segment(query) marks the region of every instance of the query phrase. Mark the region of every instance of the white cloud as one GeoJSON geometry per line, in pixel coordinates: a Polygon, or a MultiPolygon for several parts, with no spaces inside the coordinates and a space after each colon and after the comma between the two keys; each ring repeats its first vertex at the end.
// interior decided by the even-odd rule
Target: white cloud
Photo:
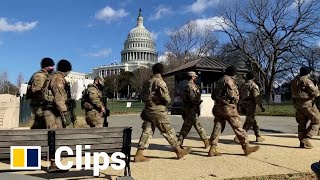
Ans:
{"type": "Polygon", "coordinates": [[[167,51],[166,52],[159,56],[158,57],[158,62],[165,63],[167,62],[168,55],[171,53],[167,51]]]}
{"type": "MultiPolygon", "coordinates": [[[[225,28],[229,27],[224,23],[223,17],[219,16],[215,16],[215,17],[199,19],[193,20],[187,23],[195,23],[197,29],[195,30],[199,33],[204,33],[208,30],[213,31],[220,30],[222,29],[221,25],[222,26],[225,28]]],[[[185,24],[179,29],[181,30],[185,28],[188,29],[187,26],[189,24],[185,24]]],[[[169,34],[173,31],[168,30],[167,29],[166,34],[171,35],[169,34]]]]}
{"type": "Polygon", "coordinates": [[[20,21],[13,23],[10,24],[7,20],[6,18],[0,18],[0,31],[4,31],[19,32],[27,31],[32,29],[35,28],[38,22],[37,21],[29,22],[22,22],[20,21]]]}
{"type": "Polygon", "coordinates": [[[317,46],[319,46],[320,48],[320,41],[318,41],[317,46]]]}
{"type": "Polygon", "coordinates": [[[86,54],[85,55],[85,56],[94,57],[106,57],[110,55],[112,51],[112,49],[108,48],[104,48],[106,49],[102,49],[98,51],[94,52],[90,52],[86,54]]]}
{"type": "Polygon", "coordinates": [[[307,3],[311,2],[311,0],[294,0],[294,3],[293,1],[290,7],[293,8],[297,8],[299,4],[309,4],[307,3]]]}
{"type": "Polygon", "coordinates": [[[207,9],[208,8],[212,7],[216,5],[221,1],[219,0],[196,0],[194,3],[186,7],[186,10],[187,12],[200,13],[207,9]]]}
{"type": "Polygon", "coordinates": [[[222,29],[221,25],[225,27],[228,26],[224,24],[224,22],[223,17],[216,16],[216,17],[207,18],[199,19],[194,20],[193,23],[194,21],[197,25],[198,30],[200,30],[202,32],[206,30],[206,28],[208,28],[213,31],[217,30],[221,30],[222,29]]]}
{"type": "Polygon", "coordinates": [[[156,10],[155,14],[154,14],[148,18],[150,19],[148,20],[157,20],[163,17],[163,16],[171,13],[171,8],[169,7],[163,6],[165,5],[161,5],[157,7],[156,10]]]}
{"type": "Polygon", "coordinates": [[[150,34],[152,39],[155,40],[158,38],[159,32],[150,31],[152,32],[150,34]]]}
{"type": "Polygon", "coordinates": [[[158,56],[158,60],[159,64],[161,62],[166,62],[167,56],[168,55],[162,55],[158,56]]]}
{"type": "Polygon", "coordinates": [[[110,7],[111,6],[106,6],[106,7],[100,10],[95,14],[95,18],[99,20],[104,20],[108,22],[112,22],[110,21],[115,20],[126,16],[130,13],[127,12],[123,9],[115,10],[110,7]]]}

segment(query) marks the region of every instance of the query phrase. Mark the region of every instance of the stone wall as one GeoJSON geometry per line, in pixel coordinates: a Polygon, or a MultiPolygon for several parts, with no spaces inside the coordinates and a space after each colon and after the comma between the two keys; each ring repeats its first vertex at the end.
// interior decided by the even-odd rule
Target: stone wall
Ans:
{"type": "Polygon", "coordinates": [[[13,95],[5,94],[1,94],[0,97],[0,129],[6,129],[15,128],[19,127],[19,116],[20,102],[20,98],[13,95]]]}

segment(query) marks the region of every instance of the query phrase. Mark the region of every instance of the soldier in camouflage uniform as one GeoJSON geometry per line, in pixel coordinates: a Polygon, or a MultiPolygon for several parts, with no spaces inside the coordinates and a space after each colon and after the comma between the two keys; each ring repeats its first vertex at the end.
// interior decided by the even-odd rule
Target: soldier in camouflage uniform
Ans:
{"type": "Polygon", "coordinates": [[[292,96],[294,99],[294,106],[296,110],[296,120],[298,124],[298,136],[300,143],[300,147],[309,149],[314,147],[309,140],[312,136],[316,135],[319,129],[320,118],[320,114],[318,109],[314,103],[314,98],[320,95],[319,89],[310,79],[310,69],[306,67],[302,67],[300,70],[300,74],[291,81],[291,86],[292,96]],[[307,124],[310,119],[311,122],[307,128],[307,124]]]}
{"type": "Polygon", "coordinates": [[[71,70],[72,68],[71,63],[68,61],[63,59],[58,62],[57,67],[57,72],[53,73],[53,74],[50,81],[48,89],[49,90],[46,104],[47,106],[45,112],[44,110],[44,115],[47,128],[48,129],[62,128],[65,127],[65,123],[70,116],[67,106],[67,100],[68,102],[67,94],[66,90],[67,82],[65,78],[71,70]]]}
{"type": "Polygon", "coordinates": [[[150,80],[145,83],[143,87],[142,93],[142,99],[145,103],[145,107],[141,114],[141,117],[143,121],[142,129],[142,133],[139,141],[138,148],[137,152],[134,158],[134,162],[142,162],[150,160],[143,155],[143,151],[148,148],[149,144],[149,139],[151,139],[156,127],[160,130],[161,133],[166,139],[173,148],[179,160],[185,155],[189,154],[192,148],[183,148],[178,141],[176,135],[175,131],[172,126],[167,116],[167,110],[166,106],[170,103],[171,99],[166,84],[162,78],[162,76],[164,69],[163,65],[161,63],[157,63],[152,67],[153,75],[150,80]]]}
{"type": "Polygon", "coordinates": [[[203,142],[204,142],[205,148],[208,148],[210,145],[209,141],[207,137],[204,129],[200,123],[199,117],[200,113],[201,95],[199,88],[195,83],[197,76],[195,72],[189,72],[187,73],[188,77],[188,81],[189,80],[186,86],[182,95],[183,106],[182,109],[182,117],[184,121],[183,125],[179,133],[179,134],[178,138],[182,145],[183,141],[191,130],[192,126],[194,126],[203,142]]]}
{"type": "Polygon", "coordinates": [[[31,127],[31,129],[46,129],[46,127],[43,114],[43,107],[44,97],[43,91],[45,87],[46,89],[47,83],[48,83],[50,78],[50,74],[54,71],[54,65],[55,65],[54,61],[50,58],[47,57],[42,59],[41,64],[41,70],[33,74],[33,75],[28,83],[27,99],[31,99],[30,105],[32,109],[32,111],[34,115],[34,123],[31,127]]]}
{"type": "MultiPolygon", "coordinates": [[[[47,93],[46,98],[44,109],[44,117],[46,124],[47,129],[65,128],[67,121],[71,122],[71,118],[67,106],[68,99],[67,92],[67,88],[68,83],[66,82],[65,78],[72,69],[71,63],[68,61],[63,59],[58,62],[57,67],[57,72],[53,73],[50,80],[47,93]]],[[[55,163],[54,159],[50,159],[51,163],[50,168],[49,166],[49,171],[54,171],[58,170],[55,163]]]]}
{"type": "Polygon", "coordinates": [[[101,90],[102,90],[104,85],[104,81],[101,77],[96,77],[93,84],[89,84],[88,86],[87,93],[85,99],[84,108],[86,112],[86,120],[87,124],[91,127],[103,127],[103,121],[102,117],[106,111],[104,105],[102,101],[102,94],[101,90]]]}
{"type": "MultiPolygon", "coordinates": [[[[259,125],[256,119],[255,120],[256,107],[258,104],[261,109],[263,113],[265,110],[261,99],[259,87],[257,85],[254,81],[254,75],[251,71],[246,74],[246,81],[240,88],[240,99],[239,104],[241,112],[245,114],[246,116],[246,120],[243,126],[243,129],[247,132],[252,127],[256,137],[256,142],[263,142],[265,139],[261,137],[259,125]]],[[[237,137],[235,137],[235,140],[238,141],[237,137]]]]}
{"type": "Polygon", "coordinates": [[[218,80],[216,86],[212,92],[212,98],[215,102],[215,104],[212,111],[215,118],[214,121],[214,128],[210,138],[211,144],[212,145],[208,153],[209,157],[222,155],[217,149],[219,138],[226,125],[226,120],[230,124],[240,142],[241,146],[244,151],[245,155],[248,155],[258,150],[260,146],[249,146],[248,138],[245,130],[241,126],[241,122],[240,117],[237,110],[237,104],[239,100],[239,93],[237,85],[235,80],[237,69],[233,66],[231,66],[226,69],[223,77],[218,80]]]}

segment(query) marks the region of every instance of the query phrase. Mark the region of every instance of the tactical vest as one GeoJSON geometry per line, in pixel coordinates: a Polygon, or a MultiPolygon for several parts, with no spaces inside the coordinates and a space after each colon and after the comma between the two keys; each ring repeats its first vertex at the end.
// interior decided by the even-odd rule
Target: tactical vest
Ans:
{"type": "Polygon", "coordinates": [[[249,83],[250,82],[247,82],[243,84],[240,89],[240,99],[243,100],[250,98],[251,87],[249,83]]]}
{"type": "Polygon", "coordinates": [[[52,78],[52,76],[50,76],[46,81],[44,85],[44,88],[42,90],[43,98],[46,103],[52,104],[54,100],[54,98],[50,85],[52,78]]]}
{"type": "Polygon", "coordinates": [[[225,100],[227,97],[227,88],[224,82],[224,79],[223,78],[221,79],[217,82],[215,89],[214,87],[213,96],[213,100],[217,100],[215,101],[221,100],[225,100]]]}
{"type": "Polygon", "coordinates": [[[308,94],[305,89],[307,88],[304,86],[304,82],[302,81],[297,77],[292,80],[291,81],[291,87],[292,97],[298,99],[306,99],[310,98],[308,94]]]}

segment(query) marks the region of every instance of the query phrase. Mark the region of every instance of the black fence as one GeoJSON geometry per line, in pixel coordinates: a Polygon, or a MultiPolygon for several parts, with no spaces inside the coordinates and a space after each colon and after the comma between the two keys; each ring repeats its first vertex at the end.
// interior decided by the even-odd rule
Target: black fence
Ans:
{"type": "Polygon", "coordinates": [[[20,108],[19,119],[19,123],[23,123],[22,124],[27,122],[31,118],[32,114],[32,110],[30,106],[30,100],[28,100],[27,101],[26,96],[22,96],[22,98],[20,95],[20,108]]]}

